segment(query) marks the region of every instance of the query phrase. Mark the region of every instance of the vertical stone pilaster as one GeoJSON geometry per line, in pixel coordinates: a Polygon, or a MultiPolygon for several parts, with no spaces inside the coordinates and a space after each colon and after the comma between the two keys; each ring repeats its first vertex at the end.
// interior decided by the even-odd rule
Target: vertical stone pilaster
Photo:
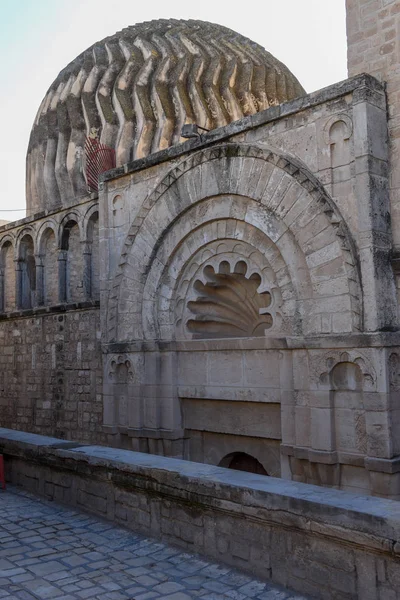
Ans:
{"type": "Polygon", "coordinates": [[[5,311],[5,284],[4,269],[0,269],[0,313],[6,312],[5,311]]]}
{"type": "Polygon", "coordinates": [[[58,257],[58,271],[59,293],[59,302],[63,303],[67,302],[67,250],[60,250],[58,257]]]}
{"type": "Polygon", "coordinates": [[[364,303],[364,327],[366,331],[375,331],[395,328],[398,322],[397,313],[396,291],[391,263],[392,235],[390,223],[389,178],[389,154],[387,124],[386,103],[384,95],[380,92],[361,87],[355,92],[353,113],[354,129],[355,190],[357,201],[358,223],[358,242],[364,303]]]}
{"type": "Polygon", "coordinates": [[[36,272],[36,303],[39,307],[44,304],[44,266],[43,257],[39,255],[35,256],[36,272]]]}
{"type": "Polygon", "coordinates": [[[400,261],[400,129],[400,37],[398,33],[400,28],[400,6],[398,0],[346,0],[348,53],[348,67],[349,77],[363,73],[368,73],[387,84],[388,114],[388,124],[390,144],[388,190],[390,201],[391,233],[392,233],[393,253],[396,263],[397,303],[400,307],[400,272],[397,268],[400,261]]]}
{"type": "Polygon", "coordinates": [[[22,261],[19,259],[15,259],[15,270],[16,278],[15,276],[16,286],[16,309],[23,309],[23,276],[22,261]]]}
{"type": "Polygon", "coordinates": [[[90,299],[92,296],[92,241],[83,241],[81,243],[83,258],[83,286],[84,296],[86,300],[90,299]]]}

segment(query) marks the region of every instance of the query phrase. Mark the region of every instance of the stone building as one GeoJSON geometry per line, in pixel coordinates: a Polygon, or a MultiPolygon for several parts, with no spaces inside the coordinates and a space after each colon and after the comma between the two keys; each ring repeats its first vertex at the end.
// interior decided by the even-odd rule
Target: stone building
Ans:
{"type": "Polygon", "coordinates": [[[223,27],[195,21],[157,21],[130,27],[92,46],[62,71],[45,96],[33,127],[27,157],[27,218],[0,227],[1,426],[253,471],[283,478],[400,499],[400,348],[399,315],[400,262],[399,129],[400,2],[396,0],[348,0],[349,79],[308,96],[289,70],[258,45],[223,27]],[[115,149],[117,167],[101,175],[98,193],[86,191],[84,141],[93,131],[104,145],[115,149]],[[194,139],[182,138],[183,125],[194,139]]]}

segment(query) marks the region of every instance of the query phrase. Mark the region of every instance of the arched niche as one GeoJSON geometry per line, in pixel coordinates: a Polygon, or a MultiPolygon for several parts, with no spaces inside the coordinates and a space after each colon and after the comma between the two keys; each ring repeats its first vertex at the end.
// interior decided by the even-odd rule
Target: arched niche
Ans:
{"type": "Polygon", "coordinates": [[[18,304],[19,308],[24,309],[32,308],[36,303],[36,264],[33,238],[28,232],[21,237],[19,241],[18,260],[19,271],[18,304]]]}
{"type": "Polygon", "coordinates": [[[6,240],[1,247],[0,258],[1,280],[1,312],[9,312],[15,310],[16,306],[16,277],[14,255],[15,252],[12,240],[6,240]]]}
{"type": "MultiPolygon", "coordinates": [[[[169,269],[171,256],[194,227],[210,224],[218,219],[222,229],[227,218],[235,221],[239,231],[250,225],[254,230],[253,243],[256,248],[258,235],[267,239],[279,250],[294,287],[301,291],[296,300],[298,313],[303,315],[303,333],[309,335],[323,333],[359,331],[362,327],[362,292],[359,282],[358,261],[352,238],[340,213],[321,185],[300,161],[268,149],[236,144],[228,144],[196,153],[185,159],[165,177],[149,195],[128,233],[108,302],[108,340],[145,339],[146,322],[154,317],[154,298],[143,296],[149,279],[154,287],[160,283],[164,271],[169,269]],[[169,256],[164,250],[169,247],[169,256]]],[[[167,302],[174,292],[168,282],[161,290],[167,302]]]]}
{"type": "Polygon", "coordinates": [[[53,305],[58,303],[59,283],[58,254],[58,246],[54,228],[50,227],[46,227],[41,236],[40,245],[41,266],[43,270],[42,287],[42,303],[46,305],[53,305]]]}
{"type": "Polygon", "coordinates": [[[363,374],[359,365],[351,362],[340,362],[334,366],[330,374],[331,382],[333,390],[340,391],[361,391],[363,386],[363,374]]]}
{"type": "Polygon", "coordinates": [[[88,220],[86,237],[87,241],[87,250],[88,256],[86,268],[86,275],[89,279],[87,290],[87,296],[98,301],[100,294],[100,270],[99,247],[99,215],[97,211],[93,212],[88,220]]]}
{"type": "Polygon", "coordinates": [[[335,446],[338,451],[364,455],[367,454],[367,444],[366,417],[363,398],[363,393],[365,377],[360,364],[346,360],[335,365],[330,372],[330,384],[331,388],[332,404],[334,408],[334,424],[335,446]]]}
{"type": "Polygon", "coordinates": [[[62,293],[64,301],[69,302],[81,301],[85,299],[84,284],[84,261],[82,249],[80,229],[77,221],[71,218],[63,224],[61,239],[61,250],[63,251],[62,262],[60,269],[60,277],[64,280],[61,284],[62,293]]]}

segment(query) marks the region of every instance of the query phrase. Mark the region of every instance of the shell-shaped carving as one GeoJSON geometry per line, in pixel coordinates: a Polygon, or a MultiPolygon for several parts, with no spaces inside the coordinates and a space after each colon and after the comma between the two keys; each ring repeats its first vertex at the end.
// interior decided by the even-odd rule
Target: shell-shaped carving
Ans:
{"type": "Polygon", "coordinates": [[[41,104],[32,129],[27,156],[27,211],[57,207],[87,194],[81,163],[85,138],[93,128],[100,131],[100,142],[115,149],[117,166],[180,142],[182,125],[192,122],[207,129],[215,128],[304,94],[303,88],[286,67],[257,44],[225,27],[201,21],[158,20],[131,26],[95,44],[80,55],[63,70],[51,86],[41,104]]]}
{"type": "Polygon", "coordinates": [[[266,330],[271,328],[273,324],[273,317],[268,311],[272,298],[270,292],[258,293],[262,278],[256,273],[246,278],[246,263],[238,263],[235,268],[235,272],[231,274],[229,262],[222,262],[217,274],[212,266],[208,266],[204,269],[205,283],[199,279],[195,282],[194,287],[198,295],[196,300],[188,301],[188,309],[193,314],[193,318],[187,321],[186,326],[194,338],[237,337],[244,337],[263,336],[266,330]]]}

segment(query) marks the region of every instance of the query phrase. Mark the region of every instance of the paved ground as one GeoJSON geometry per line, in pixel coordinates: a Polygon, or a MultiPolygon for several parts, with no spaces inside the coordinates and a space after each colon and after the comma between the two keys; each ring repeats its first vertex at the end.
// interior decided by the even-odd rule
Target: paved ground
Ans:
{"type": "Polygon", "coordinates": [[[0,599],[37,600],[150,600],[154,599],[187,600],[200,597],[204,600],[247,600],[255,598],[259,600],[307,600],[301,596],[251,578],[235,570],[209,562],[195,555],[184,553],[175,547],[138,535],[92,516],[63,507],[51,502],[40,500],[30,494],[10,488],[5,492],[0,490],[0,599]]]}

